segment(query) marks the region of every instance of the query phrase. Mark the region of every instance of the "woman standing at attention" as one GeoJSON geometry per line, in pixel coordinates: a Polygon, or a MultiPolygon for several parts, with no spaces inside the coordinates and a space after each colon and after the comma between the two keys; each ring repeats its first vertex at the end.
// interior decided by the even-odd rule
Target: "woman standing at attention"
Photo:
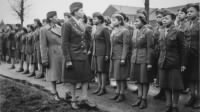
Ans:
{"type": "Polygon", "coordinates": [[[116,81],[117,85],[116,94],[111,98],[109,99],[114,100],[116,100],[116,102],[120,102],[125,100],[125,94],[124,96],[125,90],[125,85],[124,80],[125,82],[128,77],[128,68],[127,55],[128,53],[130,40],[129,36],[129,32],[126,27],[125,29],[124,23],[124,19],[122,15],[118,14],[114,14],[112,17],[112,24],[114,28],[111,34],[111,54],[110,71],[110,76],[114,78],[116,81]]]}
{"type": "Polygon", "coordinates": [[[63,59],[63,55],[61,47],[61,40],[62,42],[61,35],[61,26],[60,28],[57,24],[57,15],[56,11],[52,11],[47,13],[47,25],[41,28],[40,33],[40,47],[41,51],[42,61],[43,66],[47,68],[46,75],[45,74],[46,81],[50,82],[51,84],[52,92],[55,98],[55,100],[60,100],[60,98],[57,92],[56,87],[56,82],[61,80],[62,71],[63,59]]]}
{"type": "Polygon", "coordinates": [[[93,44],[92,49],[93,47],[92,56],[92,65],[91,65],[93,72],[94,70],[97,74],[98,82],[98,87],[96,91],[94,91],[94,94],[98,94],[96,95],[100,96],[106,93],[106,88],[105,90],[106,82],[106,74],[108,74],[109,68],[108,63],[110,52],[110,34],[108,29],[103,25],[104,21],[104,17],[99,13],[98,12],[93,14],[93,19],[94,23],[96,26],[96,30],[94,34],[93,40],[93,44]]]}
{"type": "Polygon", "coordinates": [[[147,108],[147,96],[149,88],[149,84],[153,79],[152,75],[150,74],[150,70],[152,67],[151,58],[153,50],[153,31],[148,28],[144,26],[148,23],[147,22],[144,16],[138,16],[136,19],[135,25],[138,30],[136,31],[138,32],[134,32],[132,40],[132,48],[131,67],[131,78],[132,80],[137,81],[138,87],[138,100],[131,106],[139,106],[140,110],[141,109],[147,108]]]}

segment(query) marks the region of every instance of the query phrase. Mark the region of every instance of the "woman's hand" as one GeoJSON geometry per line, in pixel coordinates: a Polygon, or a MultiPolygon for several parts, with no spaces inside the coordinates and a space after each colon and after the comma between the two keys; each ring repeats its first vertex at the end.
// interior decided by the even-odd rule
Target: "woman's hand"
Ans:
{"type": "Polygon", "coordinates": [[[72,63],[73,62],[70,61],[66,62],[66,67],[67,69],[71,69],[72,67],[72,63]]]}
{"type": "Polygon", "coordinates": [[[91,53],[90,49],[87,54],[90,55],[91,53]]]}
{"type": "Polygon", "coordinates": [[[121,60],[120,63],[121,65],[125,65],[125,60],[121,60]]]}
{"type": "Polygon", "coordinates": [[[107,56],[105,56],[105,61],[108,61],[109,59],[109,57],[107,56]]]}
{"type": "Polygon", "coordinates": [[[49,64],[50,63],[46,62],[42,64],[45,68],[49,68],[49,64]]]}
{"type": "Polygon", "coordinates": [[[187,69],[186,68],[185,66],[181,66],[181,72],[183,72],[187,69]]]}
{"type": "Polygon", "coordinates": [[[147,70],[149,71],[152,67],[152,65],[150,64],[147,65],[147,70]]]}

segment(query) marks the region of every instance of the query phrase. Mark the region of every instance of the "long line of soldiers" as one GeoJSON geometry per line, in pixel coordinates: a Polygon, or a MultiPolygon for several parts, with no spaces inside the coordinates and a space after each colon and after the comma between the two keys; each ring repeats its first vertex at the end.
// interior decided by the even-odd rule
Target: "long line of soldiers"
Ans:
{"type": "MultiPolygon", "coordinates": [[[[42,66],[41,59],[40,47],[39,40],[39,31],[42,26],[42,24],[39,19],[35,19],[34,22],[35,23],[31,25],[27,25],[27,27],[21,27],[21,25],[19,24],[14,25],[8,24],[6,26],[1,32],[1,49],[1,61],[11,63],[11,65],[10,69],[15,69],[15,66],[16,62],[19,62],[19,66],[20,65],[17,71],[18,72],[23,72],[23,74],[30,74],[27,76],[31,77],[36,76],[36,78],[40,78],[44,77],[44,70],[42,66]],[[36,72],[36,67],[39,71],[39,73],[37,75],[36,72]],[[23,66],[25,65],[26,67],[23,66]]],[[[45,24],[45,20],[44,19],[43,24],[45,24]]]]}
{"type": "Polygon", "coordinates": [[[152,83],[154,78],[158,79],[161,90],[159,94],[155,96],[155,99],[166,98],[166,112],[178,112],[178,106],[179,94],[185,89],[190,88],[190,99],[185,106],[192,107],[196,109],[200,108],[199,71],[199,6],[194,4],[190,4],[185,7],[178,10],[176,15],[164,9],[158,10],[156,16],[157,23],[154,27],[147,23],[145,11],[138,11],[134,25],[130,25],[128,17],[123,12],[116,12],[111,18],[105,17],[99,12],[94,13],[92,18],[85,16],[83,12],[83,7],[82,3],[77,2],[70,4],[70,13],[64,13],[65,21],[58,20],[56,11],[47,12],[47,19],[43,20],[42,25],[39,19],[35,19],[33,25],[29,25],[25,28],[18,25],[13,26],[9,25],[0,33],[0,51],[1,61],[6,61],[6,55],[11,63],[11,69],[14,69],[16,60],[21,64],[17,72],[23,72],[30,77],[43,78],[45,73],[45,79],[51,83],[53,96],[54,94],[56,100],[60,100],[56,87],[57,82],[69,83],[72,85],[71,92],[71,104],[73,109],[79,109],[76,96],[76,86],[81,85],[82,89],[81,104],[85,103],[91,106],[95,106],[94,103],[90,102],[87,95],[88,83],[94,79],[94,73],[97,78],[98,86],[93,93],[99,96],[106,94],[106,84],[108,77],[113,78],[116,82],[117,86],[115,95],[110,99],[119,102],[125,101],[125,92],[127,79],[137,82],[138,88],[138,100],[131,106],[143,109],[147,108],[147,96],[150,83],[152,83]],[[24,62],[26,62],[25,71],[23,66],[24,62]],[[36,74],[36,70],[40,71],[36,74]]]}

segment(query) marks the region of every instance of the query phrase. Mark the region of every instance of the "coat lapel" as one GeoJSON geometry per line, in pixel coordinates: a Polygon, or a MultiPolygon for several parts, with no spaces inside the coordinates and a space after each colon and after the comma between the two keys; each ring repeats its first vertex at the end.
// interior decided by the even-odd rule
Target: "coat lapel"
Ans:
{"type": "Polygon", "coordinates": [[[174,35],[174,32],[176,32],[174,28],[175,28],[175,26],[171,26],[173,27],[170,27],[167,34],[165,38],[170,38],[173,33],[174,35]]]}
{"type": "Polygon", "coordinates": [[[56,34],[57,36],[61,37],[61,27],[57,25],[56,26],[56,27],[50,29],[52,33],[56,34]]]}
{"type": "Polygon", "coordinates": [[[81,31],[83,31],[76,21],[72,18],[71,17],[71,22],[73,26],[77,29],[81,31]]]}

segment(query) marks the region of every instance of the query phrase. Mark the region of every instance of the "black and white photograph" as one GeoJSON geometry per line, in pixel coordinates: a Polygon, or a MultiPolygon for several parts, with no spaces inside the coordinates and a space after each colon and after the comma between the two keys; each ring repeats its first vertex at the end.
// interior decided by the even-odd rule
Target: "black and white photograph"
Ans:
{"type": "Polygon", "coordinates": [[[200,112],[200,39],[200,0],[0,0],[0,112],[200,112]]]}

